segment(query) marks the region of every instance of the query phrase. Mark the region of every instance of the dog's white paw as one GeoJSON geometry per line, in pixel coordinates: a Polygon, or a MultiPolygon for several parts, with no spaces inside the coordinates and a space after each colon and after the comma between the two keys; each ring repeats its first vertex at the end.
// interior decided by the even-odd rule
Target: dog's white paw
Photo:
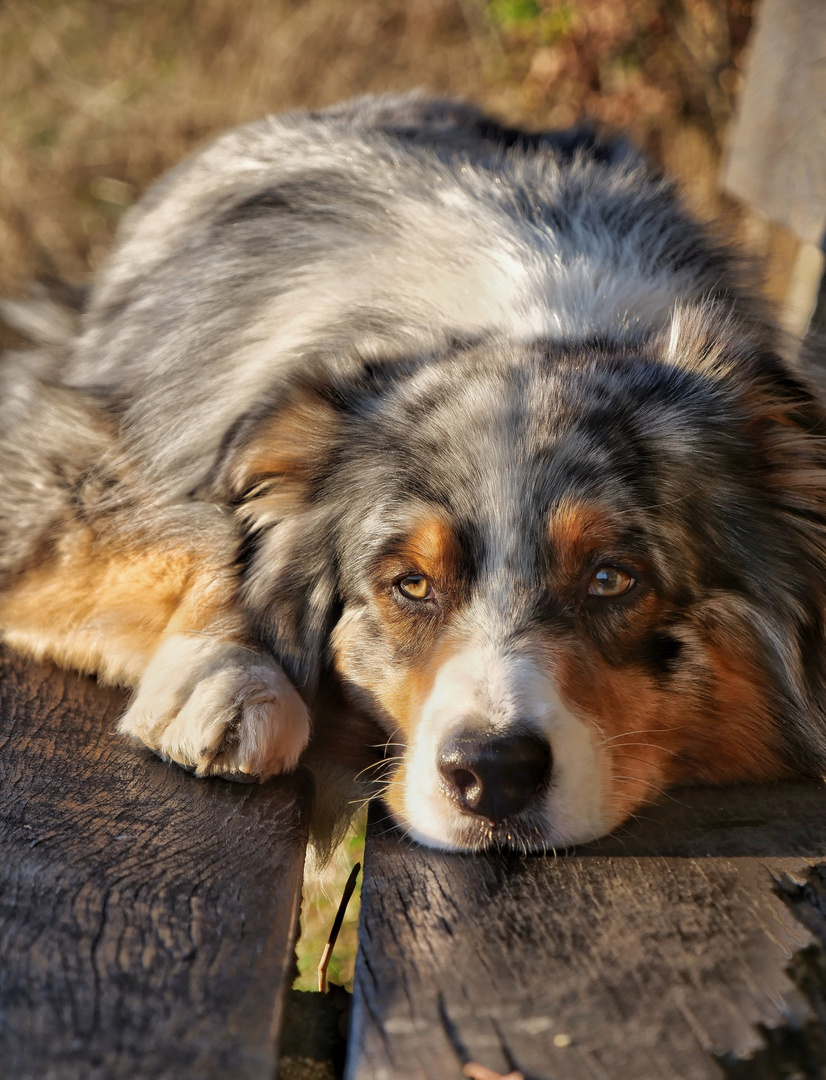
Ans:
{"type": "Polygon", "coordinates": [[[201,776],[242,774],[262,779],[294,769],[310,735],[310,718],[304,702],[274,659],[242,646],[207,636],[181,634],[170,637],[153,656],[130,707],[117,726],[121,733],[137,738],[162,757],[173,760],[201,776]]]}

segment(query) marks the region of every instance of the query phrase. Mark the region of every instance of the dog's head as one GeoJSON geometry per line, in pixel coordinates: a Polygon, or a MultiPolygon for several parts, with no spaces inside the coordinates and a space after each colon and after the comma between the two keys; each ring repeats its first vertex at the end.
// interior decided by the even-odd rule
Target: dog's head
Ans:
{"type": "Polygon", "coordinates": [[[826,595],[826,432],[821,411],[783,367],[719,315],[683,311],[664,338],[633,354],[593,346],[570,350],[489,344],[404,364],[364,367],[350,379],[303,379],[288,397],[242,423],[227,447],[213,489],[237,505],[244,522],[246,599],[264,640],[308,693],[327,664],[334,667],[350,698],[382,723],[387,739],[385,801],[409,834],[432,846],[465,850],[502,842],[537,851],[601,836],[674,781],[760,780],[823,766],[825,743],[817,700],[823,676],[822,620],[826,595]]]}

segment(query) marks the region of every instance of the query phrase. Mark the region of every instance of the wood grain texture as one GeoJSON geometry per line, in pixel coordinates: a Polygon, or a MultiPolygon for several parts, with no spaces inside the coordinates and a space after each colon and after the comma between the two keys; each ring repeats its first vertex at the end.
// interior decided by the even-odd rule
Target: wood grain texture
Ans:
{"type": "Polygon", "coordinates": [[[200,781],[113,734],[124,701],[121,693],[100,689],[93,681],[0,655],[0,1073],[5,1080],[227,1079],[272,1080],[276,1069],[278,1029],[291,976],[306,834],[304,777],[247,786],[217,780],[200,781]]]}
{"type": "Polygon", "coordinates": [[[774,1026],[807,1018],[810,1008],[785,971],[794,952],[810,944],[812,936],[773,890],[777,874],[799,876],[826,853],[826,788],[794,784],[768,788],[700,789],[680,791],[610,838],[559,857],[467,856],[428,852],[379,822],[385,811],[374,812],[369,826],[347,1080],[453,1080],[461,1075],[458,1055],[445,1030],[446,1022],[470,1058],[505,1074],[516,1065],[533,1080],[702,1080],[724,1076],[715,1055],[747,1055],[762,1045],[756,1023],[774,1026]],[[554,1036],[569,1036],[571,1045],[556,1046],[554,1036]]]}
{"type": "Polygon", "coordinates": [[[737,118],[734,125],[722,179],[723,187],[731,194],[753,206],[806,241],[820,246],[826,238],[826,5],[820,0],[763,0],[757,9],[756,24],[749,43],[750,55],[737,118]]]}

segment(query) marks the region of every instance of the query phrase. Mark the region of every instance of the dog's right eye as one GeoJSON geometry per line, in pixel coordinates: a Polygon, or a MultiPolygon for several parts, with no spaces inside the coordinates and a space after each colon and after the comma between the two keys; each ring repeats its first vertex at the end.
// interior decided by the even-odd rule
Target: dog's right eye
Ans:
{"type": "Polygon", "coordinates": [[[423,575],[416,574],[406,576],[397,582],[397,588],[402,595],[411,600],[422,601],[435,598],[435,593],[429,580],[423,575]]]}

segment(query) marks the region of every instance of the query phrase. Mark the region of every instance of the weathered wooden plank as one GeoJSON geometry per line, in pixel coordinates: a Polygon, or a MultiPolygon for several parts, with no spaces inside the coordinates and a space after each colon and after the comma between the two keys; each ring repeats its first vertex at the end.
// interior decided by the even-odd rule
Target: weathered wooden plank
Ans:
{"type": "Polygon", "coordinates": [[[756,25],[749,44],[751,52],[737,120],[734,126],[722,178],[723,186],[730,194],[754,206],[807,242],[820,246],[826,237],[826,7],[821,0],[764,0],[757,8],[756,25]]]}
{"type": "Polygon", "coordinates": [[[679,792],[605,841],[560,857],[468,856],[430,852],[411,844],[373,815],[369,826],[347,1080],[446,1080],[460,1075],[455,1043],[458,1038],[472,1059],[506,1074],[516,1063],[528,1077],[544,1080],[698,1080],[724,1075],[714,1055],[750,1053],[761,1045],[758,1022],[772,1027],[807,1017],[809,1007],[784,970],[794,952],[811,942],[810,934],[774,892],[775,874],[799,874],[826,853],[826,789],[818,785],[789,785],[772,788],[695,789],[679,792]]]}
{"type": "Polygon", "coordinates": [[[290,978],[306,836],[303,777],[248,786],[216,780],[200,781],[113,736],[113,725],[123,706],[123,695],[71,674],[21,662],[0,653],[0,1073],[5,1080],[116,1080],[120,1078],[273,1080],[280,1018],[290,978]]]}

